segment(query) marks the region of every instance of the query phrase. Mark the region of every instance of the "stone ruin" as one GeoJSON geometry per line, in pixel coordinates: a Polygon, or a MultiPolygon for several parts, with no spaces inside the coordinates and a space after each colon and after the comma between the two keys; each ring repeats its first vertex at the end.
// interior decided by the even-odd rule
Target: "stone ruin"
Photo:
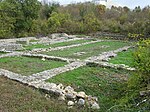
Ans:
{"type": "Polygon", "coordinates": [[[75,35],[69,35],[65,33],[53,33],[55,34],[51,34],[45,37],[36,38],[36,40],[39,40],[36,42],[30,42],[30,44],[42,44],[47,45],[57,43],[70,41],[75,40],[79,40],[84,38],[79,38],[75,35]]]}
{"type": "Polygon", "coordinates": [[[20,38],[8,39],[0,39],[0,43],[3,44],[16,43],[16,41],[25,40],[35,40],[37,38],[35,37],[23,37],[25,38],[20,38]]]}
{"type": "Polygon", "coordinates": [[[93,109],[98,109],[100,108],[98,103],[98,99],[97,97],[93,97],[90,95],[86,95],[85,92],[82,91],[78,92],[77,92],[70,86],[65,87],[61,84],[56,85],[56,84],[51,83],[53,86],[53,88],[57,88],[54,93],[57,95],[58,95],[58,100],[63,101],[65,101],[67,99],[68,101],[67,106],[68,104],[69,108],[73,108],[71,107],[75,105],[82,106],[89,105],[87,106],[93,109]]]}
{"type": "MultiPolygon", "coordinates": [[[[67,100],[67,105],[71,108],[75,105],[83,106],[88,105],[88,107],[92,108],[93,109],[99,109],[98,101],[97,97],[93,97],[90,95],[86,95],[84,91],[76,92],[72,87],[68,86],[66,87],[61,84],[48,83],[44,81],[54,76],[68,71],[73,70],[82,66],[95,64],[97,66],[101,66],[115,68],[121,68],[129,70],[136,70],[134,69],[124,65],[117,65],[106,62],[107,61],[112,57],[116,56],[118,52],[121,52],[126,50],[132,46],[127,46],[122,48],[113,51],[105,52],[104,52],[97,56],[93,56],[86,59],[82,61],[81,60],[77,60],[59,57],[43,55],[44,54],[34,54],[34,50],[31,52],[14,52],[1,56],[0,58],[14,56],[21,56],[36,57],[41,58],[41,60],[45,61],[49,59],[65,61],[69,63],[63,67],[56,68],[49,70],[44,71],[39,73],[33,74],[30,76],[22,76],[19,74],[13,73],[9,71],[1,69],[0,70],[0,75],[6,76],[7,77],[13,80],[15,80],[33,87],[47,91],[49,93],[53,93],[58,96],[58,100],[67,100]]],[[[0,45],[0,51],[12,51],[21,50],[23,49],[22,45],[28,45],[31,39],[32,40],[37,40],[34,36],[29,38],[13,39],[6,39],[0,40],[1,44],[0,45]]],[[[40,44],[38,43],[44,44],[48,44],[62,42],[70,41],[75,40],[82,39],[84,38],[77,38],[77,36],[73,35],[68,35],[64,33],[59,33],[61,34],[53,34],[49,36],[51,37],[44,37],[40,38],[39,37],[38,42],[32,42],[30,43],[40,44]]],[[[99,42],[103,40],[97,40],[95,41],[87,42],[79,44],[67,46],[52,48],[44,49],[35,49],[36,52],[40,51],[40,52],[44,50],[45,51],[60,50],[84,45],[99,42]]],[[[79,56],[87,53],[85,52],[77,52],[73,54],[79,56]]],[[[101,48],[106,48],[110,46],[108,46],[101,46],[101,48]]],[[[90,38],[85,38],[88,39],[92,39],[90,38]]]]}
{"type": "Polygon", "coordinates": [[[37,38],[33,37],[27,37],[25,38],[21,38],[7,39],[1,39],[0,42],[0,51],[12,51],[23,50],[24,49],[22,45],[28,45],[30,40],[33,40],[37,38]]]}
{"type": "Polygon", "coordinates": [[[55,33],[48,36],[48,37],[52,39],[61,38],[59,37],[63,38],[70,39],[76,38],[76,35],[69,35],[65,33],[55,33]]]}
{"type": "Polygon", "coordinates": [[[102,32],[95,32],[97,33],[92,33],[88,35],[91,36],[98,38],[96,37],[101,38],[113,39],[117,39],[122,40],[126,38],[126,35],[123,35],[118,33],[114,33],[102,32]]]}
{"type": "Polygon", "coordinates": [[[68,34],[64,33],[55,33],[47,36],[50,37],[48,38],[55,39],[61,37],[68,37],[68,34]]]}
{"type": "Polygon", "coordinates": [[[29,41],[31,40],[25,39],[19,39],[21,40],[17,40],[16,43],[18,44],[29,45],[29,41]]]}
{"type": "Polygon", "coordinates": [[[22,44],[0,44],[0,51],[12,51],[23,50],[22,44]]]}

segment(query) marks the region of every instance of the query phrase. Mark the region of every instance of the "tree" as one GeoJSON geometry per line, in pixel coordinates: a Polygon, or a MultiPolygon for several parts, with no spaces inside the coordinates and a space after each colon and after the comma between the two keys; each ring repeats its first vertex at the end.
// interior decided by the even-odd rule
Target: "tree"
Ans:
{"type": "Polygon", "coordinates": [[[88,33],[93,32],[100,30],[101,22],[97,19],[93,13],[91,14],[87,14],[84,18],[84,22],[83,22],[85,27],[85,31],[88,33]]]}
{"type": "Polygon", "coordinates": [[[50,3],[45,3],[41,6],[40,13],[40,17],[41,19],[45,19],[48,20],[48,19],[52,13],[52,12],[56,12],[56,11],[59,6],[59,4],[54,2],[50,3]]]}
{"type": "Polygon", "coordinates": [[[54,11],[51,15],[51,16],[48,20],[48,26],[50,30],[50,32],[55,32],[59,31],[60,27],[64,25],[63,24],[69,19],[69,14],[63,14],[55,12],[54,11]]]}
{"type": "Polygon", "coordinates": [[[124,12],[128,13],[130,10],[129,8],[125,6],[126,7],[123,7],[124,12]]]}
{"type": "Polygon", "coordinates": [[[5,1],[1,1],[0,4],[0,38],[6,38],[13,37],[14,24],[16,20],[12,15],[13,15],[12,11],[13,7],[13,5],[5,1]]]}
{"type": "Polygon", "coordinates": [[[137,45],[138,48],[134,54],[135,64],[137,68],[139,75],[141,75],[141,77],[142,77],[144,81],[140,83],[143,83],[147,85],[148,84],[150,84],[150,57],[149,59],[150,55],[150,39],[146,39],[148,40],[139,41],[137,45]]]}
{"type": "Polygon", "coordinates": [[[15,20],[15,22],[13,24],[14,27],[13,32],[15,36],[19,37],[23,36],[27,36],[30,32],[32,25],[32,21],[37,18],[38,18],[38,13],[40,6],[40,2],[37,0],[3,0],[3,2],[5,2],[10,5],[5,6],[6,9],[9,10],[9,7],[11,11],[11,13],[7,13],[8,17],[10,18],[14,18],[15,20]],[[11,6],[11,9],[10,7],[11,6]]]}
{"type": "MultiPolygon", "coordinates": [[[[32,26],[32,22],[33,20],[38,18],[38,12],[40,8],[40,3],[36,0],[17,0],[18,2],[21,6],[20,10],[22,13],[22,17],[24,18],[19,19],[21,18],[17,19],[16,26],[16,32],[22,33],[22,31],[24,31],[28,33],[30,33],[31,28],[32,26]]],[[[23,35],[19,35],[17,36],[21,36],[23,35]]]]}
{"type": "Polygon", "coordinates": [[[97,5],[97,9],[99,14],[101,15],[105,13],[106,10],[106,6],[104,5],[97,5]]]}
{"type": "Polygon", "coordinates": [[[137,12],[141,12],[141,7],[139,6],[138,7],[134,7],[136,8],[132,11],[137,12]]]}
{"type": "Polygon", "coordinates": [[[146,21],[148,22],[145,22],[144,27],[143,33],[144,33],[146,37],[149,37],[150,35],[150,21],[146,21]]]}

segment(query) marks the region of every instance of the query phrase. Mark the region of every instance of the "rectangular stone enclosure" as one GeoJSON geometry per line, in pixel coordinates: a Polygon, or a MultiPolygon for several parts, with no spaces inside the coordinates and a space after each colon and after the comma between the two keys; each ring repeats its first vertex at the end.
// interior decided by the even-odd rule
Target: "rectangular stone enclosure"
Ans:
{"type": "Polygon", "coordinates": [[[0,67],[1,69],[5,69],[13,72],[16,73],[27,76],[37,73],[47,70],[54,69],[52,68],[57,68],[63,66],[67,64],[67,62],[58,61],[50,60],[43,60],[39,58],[31,57],[19,57],[15,56],[17,57],[10,57],[4,58],[0,58],[0,67]]]}

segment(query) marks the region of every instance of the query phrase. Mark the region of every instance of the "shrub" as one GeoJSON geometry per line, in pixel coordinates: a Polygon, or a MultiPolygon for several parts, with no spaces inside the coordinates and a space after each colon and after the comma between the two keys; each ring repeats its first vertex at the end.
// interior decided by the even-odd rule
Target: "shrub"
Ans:
{"type": "Polygon", "coordinates": [[[143,112],[148,112],[149,108],[149,100],[147,98],[150,96],[143,96],[141,97],[139,93],[144,90],[144,91],[148,89],[148,87],[147,89],[150,79],[150,39],[146,39],[148,40],[142,40],[137,43],[137,47],[135,52],[134,53],[134,57],[135,63],[134,63],[137,68],[137,71],[132,74],[129,79],[127,83],[127,86],[125,86],[124,93],[123,97],[119,99],[119,104],[125,105],[125,109],[127,108],[132,110],[134,112],[138,111],[143,112]],[[144,101],[146,102],[143,102],[144,101]]]}
{"type": "Polygon", "coordinates": [[[131,40],[139,40],[145,37],[143,36],[145,35],[141,34],[129,33],[128,34],[128,39],[131,40]]]}
{"type": "Polygon", "coordinates": [[[134,54],[135,64],[137,67],[138,71],[141,75],[143,79],[147,82],[148,81],[149,83],[150,79],[150,39],[146,39],[148,40],[139,41],[137,45],[139,45],[136,47],[138,47],[135,53],[134,54]]]}

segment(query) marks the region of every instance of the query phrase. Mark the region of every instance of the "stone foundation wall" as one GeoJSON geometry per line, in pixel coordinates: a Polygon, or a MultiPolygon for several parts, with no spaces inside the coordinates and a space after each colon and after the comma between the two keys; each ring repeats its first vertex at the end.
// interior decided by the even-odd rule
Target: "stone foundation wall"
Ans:
{"type": "Polygon", "coordinates": [[[126,35],[124,35],[116,33],[100,32],[96,32],[98,33],[92,33],[88,35],[93,36],[99,38],[110,38],[115,39],[124,40],[126,37],[126,35]]]}
{"type": "Polygon", "coordinates": [[[24,40],[35,40],[37,38],[33,37],[26,37],[24,38],[19,38],[7,39],[0,39],[0,43],[2,44],[15,43],[17,42],[15,41],[24,40]]]}
{"type": "Polygon", "coordinates": [[[12,51],[19,50],[23,50],[23,48],[21,44],[0,44],[0,51],[12,51]]]}

